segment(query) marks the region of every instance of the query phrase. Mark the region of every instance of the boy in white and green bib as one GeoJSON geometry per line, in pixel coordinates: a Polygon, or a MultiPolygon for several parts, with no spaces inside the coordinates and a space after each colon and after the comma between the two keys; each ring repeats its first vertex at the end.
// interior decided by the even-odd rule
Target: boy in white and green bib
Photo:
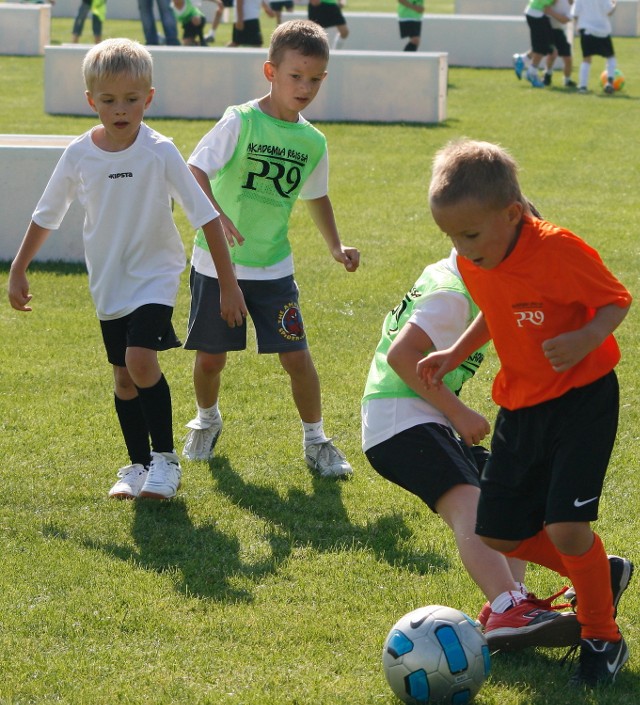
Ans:
{"type": "Polygon", "coordinates": [[[423,0],[398,0],[397,8],[400,34],[401,39],[409,39],[403,50],[407,52],[414,52],[418,50],[421,38],[422,20],[423,14],[425,9],[423,0]]]}
{"type": "MultiPolygon", "coordinates": [[[[309,350],[298,299],[288,227],[291,210],[298,197],[304,200],[334,259],[352,273],[359,265],[359,250],[342,245],[328,193],[328,162],[325,136],[298,113],[313,101],[326,75],[329,48],[325,31],[314,22],[297,20],[280,24],[273,33],[264,73],[271,86],[269,95],[228,109],[220,121],[199,143],[187,162],[196,178],[220,212],[235,269],[256,332],[258,353],[276,353],[289,377],[291,392],[302,422],[304,455],[308,465],[324,477],[343,477],[352,473],[351,465],[324,433],[319,380],[309,350]]],[[[190,423],[183,455],[194,460],[210,460],[222,426],[218,403],[221,375],[229,351],[246,349],[246,324],[233,328],[221,326],[217,275],[201,233],[197,235],[192,258],[190,318],[185,348],[195,350],[194,383],[198,414],[190,423]]]]}
{"type": "Polygon", "coordinates": [[[381,476],[415,495],[443,520],[453,532],[463,566],[488,599],[478,616],[490,648],[572,645],[579,630],[575,615],[550,610],[551,600],[536,600],[523,585],[526,563],[512,560],[486,546],[475,532],[476,512],[480,490],[479,474],[490,454],[478,444],[491,432],[489,422],[480,414],[465,405],[458,395],[463,384],[472,377],[483,359],[486,346],[476,351],[443,379],[444,385],[427,389],[418,375],[416,364],[427,351],[447,349],[471,324],[478,312],[460,276],[454,249],[448,258],[427,266],[400,303],[385,318],[380,339],[371,364],[362,402],[362,447],[371,465],[381,476]],[[530,611],[531,621],[525,625],[510,616],[524,610],[530,611]]]}

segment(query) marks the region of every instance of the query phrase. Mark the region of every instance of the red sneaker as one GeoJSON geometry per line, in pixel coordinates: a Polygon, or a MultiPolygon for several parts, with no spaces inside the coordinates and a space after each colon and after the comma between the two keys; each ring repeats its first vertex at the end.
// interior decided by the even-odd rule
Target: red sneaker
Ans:
{"type": "Polygon", "coordinates": [[[491,603],[487,601],[483,606],[481,610],[476,619],[484,629],[491,614],[492,614],[491,603]]]}
{"type": "Polygon", "coordinates": [[[534,646],[561,647],[571,646],[580,642],[580,625],[575,614],[571,612],[559,612],[549,608],[553,599],[541,600],[530,594],[527,598],[503,613],[491,612],[486,624],[484,633],[490,649],[506,651],[534,646]]]}

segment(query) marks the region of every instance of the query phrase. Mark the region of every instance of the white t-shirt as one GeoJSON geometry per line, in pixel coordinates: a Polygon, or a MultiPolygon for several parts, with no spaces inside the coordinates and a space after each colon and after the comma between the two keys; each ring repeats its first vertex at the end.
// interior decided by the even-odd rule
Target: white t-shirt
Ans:
{"type": "MultiPolygon", "coordinates": [[[[553,10],[568,17],[571,17],[571,3],[567,0],[556,0],[553,6],[553,10]]],[[[552,26],[555,29],[561,29],[565,32],[567,25],[550,16],[549,18],[552,26]]]]}
{"type": "Polygon", "coordinates": [[[32,216],[33,222],[52,231],[59,227],[72,201],[76,198],[85,210],[83,237],[90,289],[99,320],[120,319],[145,304],[175,305],[180,275],[186,263],[182,241],[173,219],[171,198],[175,199],[183,208],[192,226],[197,229],[219,215],[194,178],[173,142],[142,123],[134,145],[122,151],[108,152],[96,146],[91,137],[94,128],[74,140],[63,153],[32,216]]]}
{"type": "MultiPolygon", "coordinates": [[[[188,163],[204,171],[211,181],[231,158],[237,145],[241,126],[241,119],[236,111],[229,111],[200,141],[189,158],[188,163]]],[[[282,278],[293,274],[294,270],[292,254],[283,260],[269,267],[250,267],[242,265],[235,265],[236,278],[240,280],[272,280],[282,278]]],[[[310,200],[326,196],[328,192],[328,154],[325,150],[324,155],[302,186],[299,197],[302,200],[310,200]]],[[[198,273],[215,278],[217,274],[210,253],[195,245],[190,263],[198,273]]],[[[256,109],[260,110],[257,99],[248,103],[256,109]]],[[[307,123],[306,119],[300,114],[298,123],[307,123]]]]}
{"type": "MultiPolygon", "coordinates": [[[[364,451],[392,437],[405,430],[424,423],[437,423],[452,427],[444,415],[423,399],[418,397],[395,398],[373,398],[363,403],[361,412],[362,426],[362,447],[364,451]]],[[[454,344],[466,328],[470,313],[469,301],[462,293],[437,291],[426,297],[415,310],[405,325],[414,324],[421,328],[429,337],[438,351],[454,344]]],[[[454,249],[447,261],[447,265],[457,274],[456,254],[454,249]]]]}
{"type": "Polygon", "coordinates": [[[611,35],[612,29],[611,23],[609,15],[614,9],[614,4],[609,0],[575,0],[572,10],[572,15],[577,18],[576,30],[585,30],[586,33],[596,37],[607,37],[611,35]]]}

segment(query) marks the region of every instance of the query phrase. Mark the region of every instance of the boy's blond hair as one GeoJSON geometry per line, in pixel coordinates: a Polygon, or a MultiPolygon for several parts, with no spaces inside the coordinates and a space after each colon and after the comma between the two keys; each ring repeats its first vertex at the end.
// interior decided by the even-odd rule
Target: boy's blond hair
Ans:
{"type": "Polygon", "coordinates": [[[437,207],[448,207],[472,198],[489,208],[501,209],[515,202],[520,202],[528,213],[529,207],[527,199],[523,196],[517,176],[518,165],[508,151],[494,143],[464,139],[449,142],[434,156],[429,195],[430,205],[437,207]]]}
{"type": "Polygon", "coordinates": [[[82,70],[86,89],[91,92],[98,81],[125,73],[135,79],[143,79],[151,88],[152,82],[153,61],[150,52],[138,42],[123,38],[115,38],[102,41],[89,50],[83,61],[82,70]]]}
{"type": "Polygon", "coordinates": [[[296,51],[305,56],[319,57],[329,62],[329,45],[326,31],[317,23],[307,20],[290,20],[279,25],[273,32],[270,43],[268,59],[272,64],[277,65],[281,61],[286,50],[296,51]]]}

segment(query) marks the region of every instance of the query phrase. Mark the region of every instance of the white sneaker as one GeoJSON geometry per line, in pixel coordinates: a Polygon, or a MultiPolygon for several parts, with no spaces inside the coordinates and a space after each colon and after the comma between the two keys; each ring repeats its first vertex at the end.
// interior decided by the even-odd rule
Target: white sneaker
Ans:
{"type": "Polygon", "coordinates": [[[207,461],[213,458],[213,452],[222,428],[222,419],[219,414],[216,419],[208,425],[197,417],[185,425],[189,430],[186,437],[183,452],[183,456],[190,460],[202,460],[207,461]]]}
{"type": "Polygon", "coordinates": [[[331,438],[323,442],[307,445],[304,450],[306,463],[313,470],[318,472],[321,477],[326,477],[343,478],[352,474],[353,470],[343,454],[333,443],[331,438]]]}
{"type": "Polygon", "coordinates": [[[151,452],[151,461],[146,479],[142,488],[138,496],[142,498],[165,499],[170,499],[176,496],[179,487],[181,483],[181,468],[178,456],[174,453],[165,452],[161,453],[151,452]]]}
{"type": "Polygon", "coordinates": [[[133,464],[119,469],[117,474],[119,479],[109,491],[109,497],[119,499],[134,499],[139,495],[147,477],[148,469],[140,464],[133,464]]]}

